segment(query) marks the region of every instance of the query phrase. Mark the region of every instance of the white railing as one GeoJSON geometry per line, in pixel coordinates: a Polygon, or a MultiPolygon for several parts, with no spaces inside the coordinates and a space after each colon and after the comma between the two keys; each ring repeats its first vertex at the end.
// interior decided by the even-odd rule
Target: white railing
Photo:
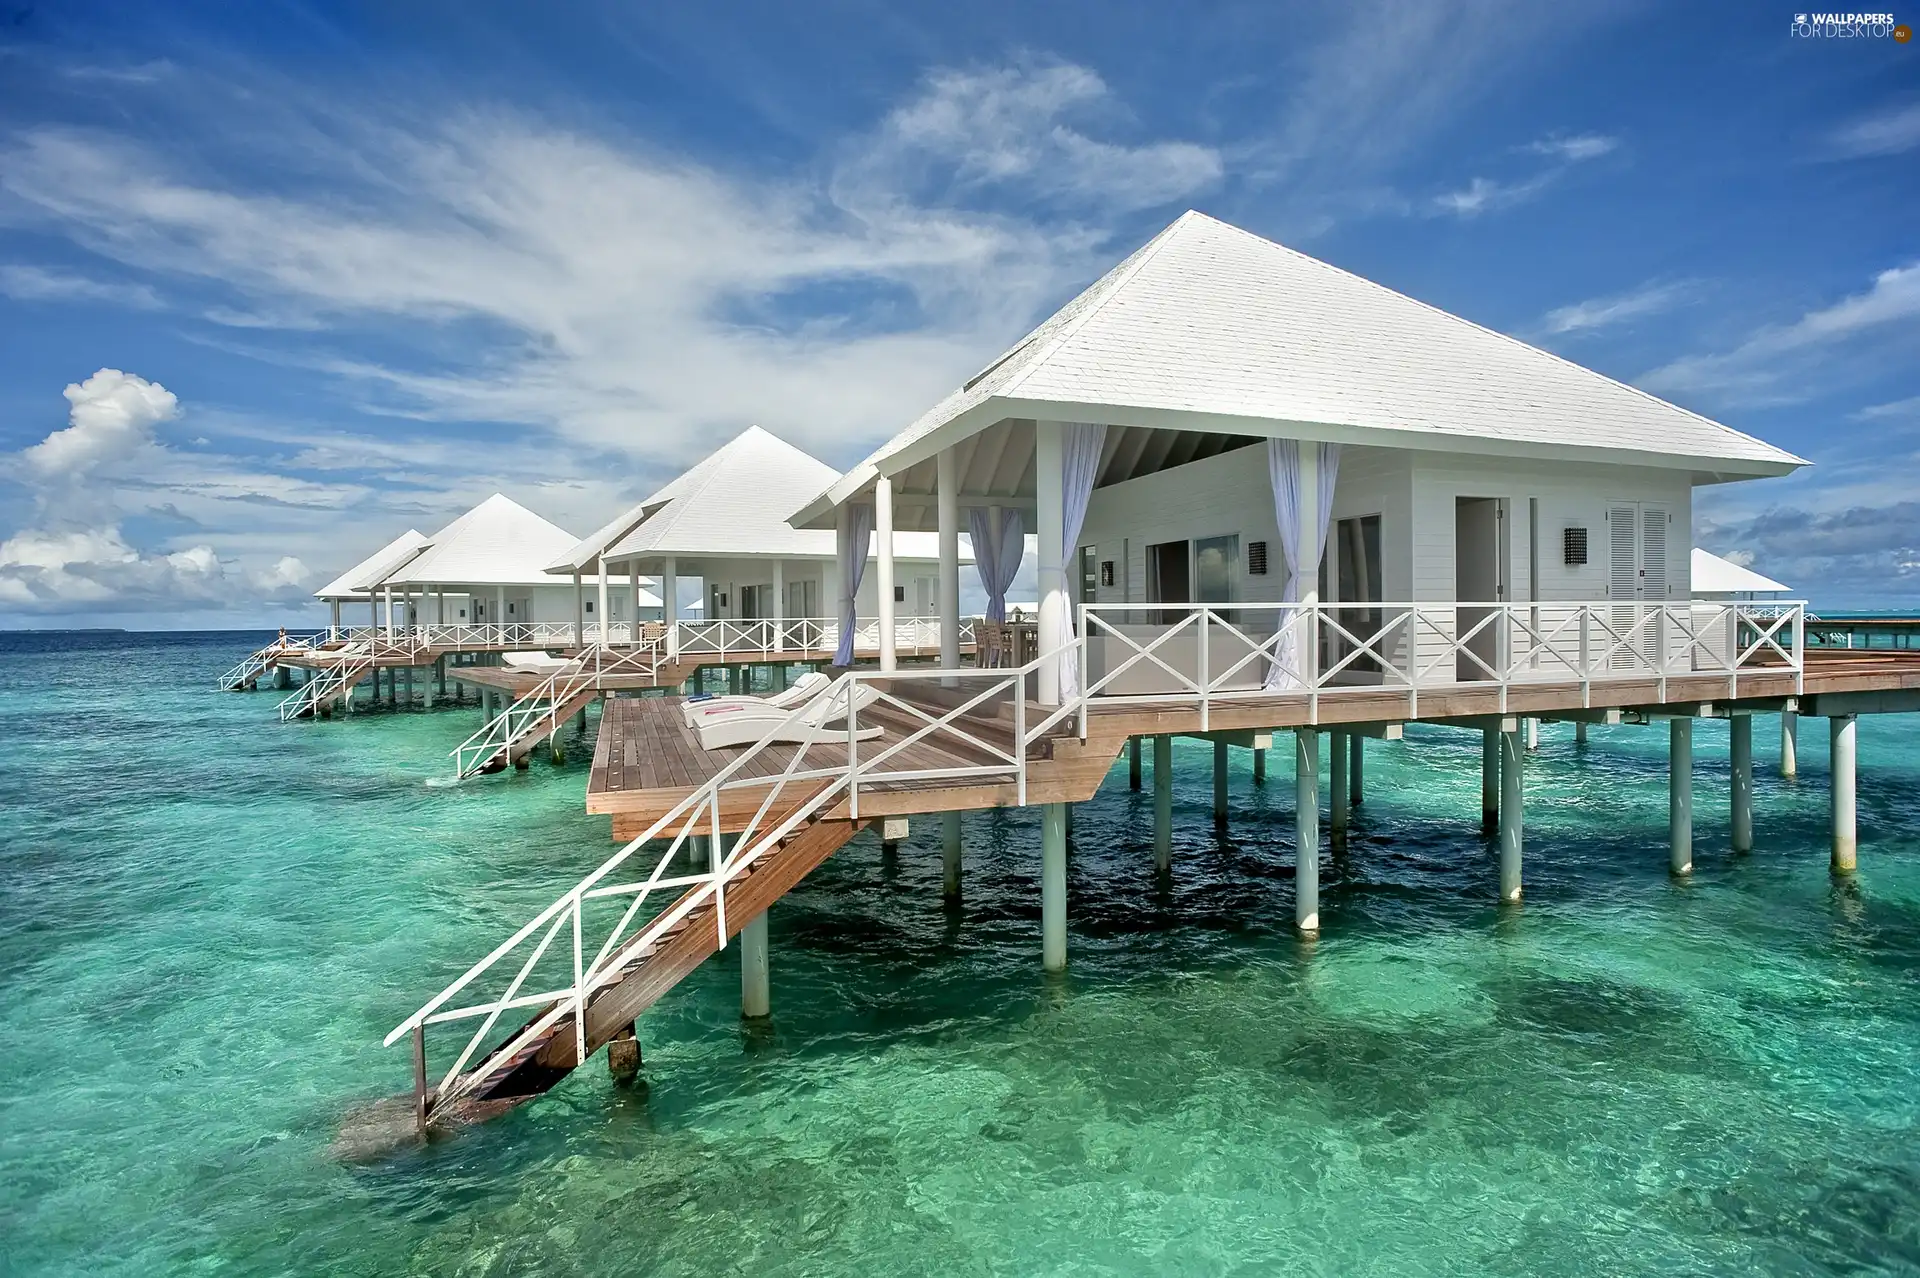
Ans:
{"type": "Polygon", "coordinates": [[[313,670],[307,681],[277,705],[278,716],[283,723],[317,714],[323,705],[341,695],[351,695],[351,690],[374,666],[374,658],[370,649],[362,646],[338,650],[333,659],[313,670]]]}
{"type": "MultiPolygon", "coordinates": [[[[484,1068],[464,1072],[502,1016],[517,1009],[546,1009],[482,1062],[504,1060],[571,1019],[577,1062],[588,1055],[587,1009],[595,993],[612,985],[689,913],[711,902],[719,947],[727,944],[726,892],[752,865],[809,820],[845,802],[848,819],[858,820],[860,795],[876,786],[971,777],[1012,783],[1024,804],[1031,747],[1074,713],[1071,705],[1031,715],[1022,689],[1052,653],[1020,669],[845,673],[787,716],[780,728],[753,744],[394,1029],[385,1043],[413,1034],[417,1062],[424,1062],[426,1027],[457,1022],[480,1022],[431,1093],[435,1110],[459,1100],[485,1077],[484,1068]],[[877,693],[865,713],[883,705],[914,725],[895,740],[860,741],[861,685],[877,693]],[[699,873],[670,874],[671,862],[691,837],[709,837],[710,868],[699,873]],[[935,769],[907,763],[905,751],[933,741],[964,761],[935,769]],[[752,812],[730,848],[723,848],[721,810],[726,798],[752,792],[727,808],[752,812]],[[793,755],[776,775],[758,775],[753,762],[777,743],[795,742],[793,755]],[[638,879],[615,874],[655,841],[665,841],[650,871],[638,879]],[[950,706],[936,714],[901,694],[904,684],[935,690],[950,706]],[[670,905],[634,928],[648,901],[669,892],[682,894],[670,905]],[[564,934],[559,975],[533,979],[564,934]],[[588,913],[597,909],[619,910],[604,930],[589,925],[588,913]],[[467,992],[489,973],[497,978],[490,996],[467,992]],[[819,746],[844,743],[844,755],[821,762],[819,746]],[[826,707],[841,707],[844,727],[835,727],[826,707]]],[[[428,1096],[423,1063],[415,1076],[423,1116],[428,1096]]]]}
{"type": "Polygon", "coordinates": [[[619,650],[597,646],[553,672],[449,753],[456,763],[456,773],[461,780],[482,771],[496,756],[509,755],[515,745],[525,740],[558,731],[560,709],[581,693],[604,686],[605,679],[643,677],[651,681],[658,665],[659,651],[653,647],[619,650]]]}
{"type": "Polygon", "coordinates": [[[327,637],[328,632],[322,631],[310,634],[292,635],[253,652],[221,676],[217,687],[223,691],[234,690],[249,686],[283,657],[306,654],[327,637]]]}
{"type": "Polygon", "coordinates": [[[1790,670],[1799,686],[1804,654],[1804,604],[1686,601],[1670,603],[1241,603],[1213,606],[1082,605],[1078,652],[1084,697],[1105,702],[1186,700],[1198,703],[1203,731],[1213,703],[1299,693],[1311,701],[1309,720],[1316,723],[1322,693],[1370,685],[1407,691],[1416,718],[1420,691],[1443,686],[1497,686],[1502,713],[1509,686],[1551,682],[1578,683],[1586,706],[1594,682],[1654,678],[1663,701],[1668,678],[1692,674],[1722,674],[1735,696],[1742,673],[1790,670]]]}

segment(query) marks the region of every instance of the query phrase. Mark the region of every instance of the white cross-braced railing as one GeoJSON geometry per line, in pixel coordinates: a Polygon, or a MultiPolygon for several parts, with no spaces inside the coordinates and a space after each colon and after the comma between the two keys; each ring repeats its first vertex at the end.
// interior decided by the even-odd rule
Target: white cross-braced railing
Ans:
{"type": "Polygon", "coordinates": [[[585,691],[603,687],[606,679],[642,677],[651,682],[658,668],[659,650],[653,647],[618,649],[596,646],[554,671],[449,753],[456,763],[456,777],[463,779],[482,771],[496,758],[509,754],[522,741],[558,731],[560,709],[585,691]]]}
{"type": "Polygon", "coordinates": [[[253,652],[222,675],[218,683],[219,690],[226,691],[248,687],[284,657],[305,654],[324,641],[329,632],[320,631],[301,635],[290,635],[253,652]]]}
{"type": "Polygon", "coordinates": [[[1044,662],[1058,660],[1064,648],[1017,669],[980,670],[850,671],[835,679],[661,817],[395,1028],[384,1041],[414,1035],[421,1117],[455,1103],[485,1079],[487,1062],[505,1060],[570,1019],[577,1062],[588,1055],[587,1011],[596,992],[617,982],[687,914],[711,902],[719,947],[726,946],[726,889],[803,825],[844,803],[846,820],[858,820],[860,795],[876,787],[965,778],[997,779],[1014,785],[1018,802],[1025,802],[1029,757],[1035,745],[1073,710],[1069,705],[1030,725],[1024,689],[1044,662]],[[430,1093],[424,1071],[428,1026],[480,1022],[430,1093]],[[469,1065],[504,1014],[536,1006],[547,1009],[468,1072],[469,1065]],[[695,837],[709,838],[709,869],[692,873],[670,873],[675,856],[695,837]],[[745,795],[753,811],[730,845],[723,842],[721,812],[727,798],[745,795]],[[898,738],[861,741],[863,713],[871,720],[877,706],[891,710],[898,738]],[[909,764],[905,753],[929,742],[943,747],[959,761],[941,769],[909,764]],[[753,775],[752,762],[770,749],[789,743],[794,751],[776,775],[753,775]],[[625,904],[594,947],[588,917],[592,908],[611,901],[625,904]],[[533,980],[564,934],[572,960],[557,978],[533,980]],[[639,879],[617,877],[617,871],[658,843],[652,869],[639,879]],[[668,891],[681,893],[668,907],[634,926],[649,901],[668,891]],[[489,973],[498,976],[497,994],[475,997],[468,990],[489,973]],[[820,758],[821,746],[845,744],[839,758],[820,758]],[[926,690],[920,698],[902,694],[914,687],[926,690]],[[1004,734],[986,729],[1004,723],[1004,734]]]}

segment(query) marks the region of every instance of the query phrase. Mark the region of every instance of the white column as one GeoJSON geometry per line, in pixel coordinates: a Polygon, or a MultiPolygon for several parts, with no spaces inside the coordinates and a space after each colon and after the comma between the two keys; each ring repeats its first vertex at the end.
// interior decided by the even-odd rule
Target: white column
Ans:
{"type": "MultiPolygon", "coordinates": [[[[1318,444],[1302,441],[1299,448],[1301,458],[1298,544],[1303,556],[1308,556],[1318,537],[1320,514],[1318,507],[1318,444]]],[[[1310,688],[1317,680],[1319,666],[1318,645],[1319,626],[1317,620],[1301,626],[1300,664],[1304,680],[1310,688]]],[[[1318,605],[1318,559],[1304,565],[1301,575],[1300,602],[1310,610],[1318,605]]]]}
{"type": "Polygon", "coordinates": [[[1670,869],[1673,874],[1686,875],[1692,872],[1692,718],[1677,717],[1670,720],[1670,869]]]}
{"type": "Polygon", "coordinates": [[[776,558],[772,565],[772,584],[773,604],[772,609],[773,649],[777,652],[783,652],[786,647],[784,628],[786,606],[784,562],[776,558]]]}
{"type": "Polygon", "coordinates": [[[875,480],[875,574],[877,582],[879,667],[883,672],[896,669],[895,588],[893,529],[893,483],[889,477],[881,476],[875,480]]]}
{"type": "Polygon", "coordinates": [[[503,646],[506,641],[506,608],[504,590],[504,584],[496,586],[495,611],[495,621],[500,642],[503,646]]]}
{"type": "MultiPolygon", "coordinates": [[[[958,557],[959,523],[957,461],[953,448],[949,447],[938,454],[936,461],[938,551],[938,611],[940,635],[940,664],[943,669],[954,669],[959,667],[959,564],[958,557]]],[[[958,683],[957,679],[944,681],[950,686],[958,683]]]]}
{"type": "Polygon", "coordinates": [[[761,1019],[770,1015],[770,973],[767,913],[763,911],[743,927],[739,935],[741,963],[741,1006],[743,1019],[761,1019]]]}
{"type": "Polygon", "coordinates": [[[1834,874],[1854,874],[1857,863],[1856,786],[1856,717],[1852,715],[1835,715],[1830,717],[1831,763],[1831,869],[1834,874]]]}
{"type": "Polygon", "coordinates": [[[1043,804],[1042,893],[1043,936],[1043,969],[1052,972],[1065,970],[1067,959],[1066,904],[1066,805],[1059,803],[1043,804]]]}
{"type": "Polygon", "coordinates": [[[574,632],[574,643],[576,648],[584,646],[584,594],[581,574],[576,571],[572,576],[575,595],[576,610],[574,632]]]}
{"type": "Polygon", "coordinates": [[[603,646],[610,644],[612,636],[610,625],[608,564],[604,557],[600,557],[599,564],[596,606],[598,614],[598,643],[603,646]]]}
{"type": "Polygon", "coordinates": [[[1797,775],[1797,712],[1793,710],[1784,710],[1781,714],[1781,751],[1780,774],[1784,777],[1793,777],[1797,775]]]}
{"type": "Polygon", "coordinates": [[[388,639],[392,639],[394,631],[393,602],[391,586],[387,586],[383,588],[385,612],[385,632],[388,639]]]}
{"type": "Polygon", "coordinates": [[[338,631],[341,627],[341,615],[340,600],[336,599],[331,601],[331,630],[338,631]]]}
{"type": "Polygon", "coordinates": [[[1522,894],[1523,817],[1525,756],[1519,732],[1502,732],[1498,734],[1500,771],[1499,848],[1500,852],[1499,893],[1501,902],[1510,904],[1519,902],[1522,894]]]}
{"type": "MultiPolygon", "coordinates": [[[[1066,587],[1063,538],[1064,503],[1063,484],[1064,460],[1062,430],[1059,422],[1037,421],[1035,429],[1036,518],[1038,538],[1039,647],[1043,655],[1061,631],[1070,606],[1066,587]]],[[[1061,701],[1058,661],[1043,661],[1037,673],[1038,699],[1042,705],[1057,706],[1061,701]]]]}
{"type": "Polygon", "coordinates": [[[663,560],[660,579],[664,621],[670,624],[678,620],[676,559],[669,555],[663,560]]]}
{"type": "Polygon", "coordinates": [[[445,595],[444,586],[436,587],[436,625],[446,625],[445,595]]]}
{"type": "Polygon", "coordinates": [[[641,585],[638,559],[629,560],[630,595],[631,601],[629,643],[637,645],[640,639],[641,585]]]}
{"type": "Polygon", "coordinates": [[[1729,718],[1729,734],[1731,773],[1731,848],[1736,853],[1750,853],[1753,846],[1752,808],[1753,794],[1752,743],[1752,715],[1736,713],[1729,718]]]}
{"type": "Polygon", "coordinates": [[[1493,728],[1485,728],[1482,733],[1481,773],[1482,830],[1490,832],[1497,828],[1500,796],[1500,732],[1493,728]]]}
{"type": "Polygon", "coordinates": [[[1154,854],[1156,870],[1163,874],[1169,872],[1171,864],[1171,824],[1173,769],[1172,762],[1172,738],[1167,735],[1156,735],[1153,739],[1154,762],[1154,854]]]}
{"type": "Polygon", "coordinates": [[[1304,935],[1316,935],[1319,930],[1318,899],[1319,822],[1318,813],[1318,731],[1311,728],[1299,728],[1295,730],[1296,746],[1296,927],[1304,935]]]}

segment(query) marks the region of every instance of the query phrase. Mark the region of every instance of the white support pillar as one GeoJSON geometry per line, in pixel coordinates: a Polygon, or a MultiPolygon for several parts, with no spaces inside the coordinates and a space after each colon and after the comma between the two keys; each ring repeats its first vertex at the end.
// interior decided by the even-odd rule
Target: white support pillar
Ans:
{"type": "Polygon", "coordinates": [[[958,811],[942,812],[943,866],[943,895],[949,899],[957,899],[961,893],[962,847],[962,814],[958,811]]]}
{"type": "Polygon", "coordinates": [[[1067,962],[1066,883],[1066,804],[1050,803],[1043,806],[1042,886],[1043,968],[1050,972],[1064,971],[1067,962]]]}
{"type": "Polygon", "coordinates": [[[875,480],[875,571],[877,587],[879,668],[884,672],[896,669],[896,631],[893,484],[889,477],[881,476],[875,480]]]}
{"type": "MultiPolygon", "coordinates": [[[[938,554],[938,605],[940,640],[940,664],[943,669],[955,669],[959,667],[960,629],[959,604],[960,581],[959,560],[959,518],[957,460],[953,449],[949,446],[936,456],[938,554]]],[[[949,686],[956,685],[958,680],[944,680],[949,686]]]]}
{"type": "Polygon", "coordinates": [[[1753,846],[1753,812],[1752,715],[1736,713],[1729,718],[1729,737],[1731,772],[1731,849],[1737,854],[1750,853],[1753,846]]]}
{"type": "Polygon", "coordinates": [[[600,557],[598,567],[597,594],[596,600],[598,636],[598,642],[602,647],[611,644],[612,634],[610,626],[608,564],[604,557],[600,557]]]}
{"type": "Polygon", "coordinates": [[[775,559],[771,565],[773,602],[772,609],[772,649],[776,652],[784,652],[786,647],[785,627],[786,591],[784,560],[775,559]]]}
{"type": "Polygon", "coordinates": [[[1797,776],[1797,712],[1793,710],[1783,710],[1780,717],[1781,733],[1781,750],[1780,775],[1789,778],[1797,776]]]}
{"type": "Polygon", "coordinates": [[[1856,753],[1857,720],[1855,715],[1835,715],[1830,717],[1831,765],[1831,871],[1842,876],[1853,874],[1857,866],[1856,753]]]}
{"type": "MultiPolygon", "coordinates": [[[[1303,555],[1318,540],[1321,517],[1318,505],[1319,446],[1315,443],[1302,441],[1299,446],[1300,462],[1298,528],[1297,544],[1303,555]]],[[[1308,688],[1317,684],[1319,667],[1318,641],[1320,626],[1314,618],[1318,604],[1319,562],[1304,565],[1300,575],[1300,602],[1303,606],[1299,640],[1300,670],[1308,688]]]]}
{"type": "Polygon", "coordinates": [[[495,620],[500,643],[503,647],[506,642],[506,610],[504,584],[496,586],[495,613],[495,620]]]}
{"type": "Polygon", "coordinates": [[[1692,873],[1692,718],[1675,716],[1670,722],[1670,869],[1673,874],[1683,876],[1692,873]]]}
{"type": "Polygon", "coordinates": [[[1224,829],[1228,826],[1229,810],[1229,748],[1225,741],[1216,740],[1213,744],[1213,811],[1214,823],[1217,829],[1224,829]]]}
{"type": "Polygon", "coordinates": [[[1167,735],[1156,735],[1153,740],[1154,820],[1154,854],[1156,870],[1161,873],[1169,873],[1171,864],[1171,821],[1173,774],[1172,753],[1172,738],[1167,735]]]}
{"type": "Polygon", "coordinates": [[[1318,792],[1319,771],[1317,730],[1303,727],[1295,730],[1296,746],[1296,927],[1304,935],[1317,935],[1319,928],[1318,890],[1319,837],[1318,792]]]}
{"type": "Polygon", "coordinates": [[[385,612],[385,630],[386,636],[390,641],[394,636],[394,622],[392,588],[390,585],[383,588],[385,612]]]}
{"type": "MultiPolygon", "coordinates": [[[[1038,572],[1039,648],[1043,656],[1054,642],[1053,637],[1063,632],[1070,607],[1065,575],[1064,518],[1064,463],[1062,430],[1060,422],[1036,421],[1035,428],[1036,523],[1038,536],[1038,572]]],[[[1062,703],[1058,661],[1042,661],[1037,674],[1037,699],[1042,705],[1056,706],[1062,703]]]]}
{"type": "Polygon", "coordinates": [[[1345,842],[1350,822],[1351,798],[1348,773],[1350,758],[1348,746],[1349,733],[1332,729],[1328,746],[1330,814],[1329,827],[1330,841],[1337,847],[1345,842]]]}
{"type": "Polygon", "coordinates": [[[445,591],[444,585],[436,588],[436,624],[444,626],[446,622],[445,591]]]}
{"type": "Polygon", "coordinates": [[[1352,807],[1356,808],[1362,805],[1364,797],[1365,736],[1358,732],[1350,734],[1349,747],[1350,761],[1349,765],[1350,801],[1352,807]]]}
{"type": "Polygon", "coordinates": [[[1525,720],[1526,728],[1526,749],[1531,750],[1537,750],[1539,746],[1539,732],[1540,724],[1538,719],[1530,717],[1525,720]]]}
{"type": "Polygon", "coordinates": [[[1498,827],[1500,789],[1499,773],[1500,767],[1500,734],[1496,729],[1488,728],[1482,730],[1481,774],[1482,830],[1490,833],[1498,827]]]}
{"type": "Polygon", "coordinates": [[[576,571],[572,576],[575,598],[574,647],[580,648],[585,646],[584,629],[584,593],[581,573],[576,571]]]}
{"type": "Polygon", "coordinates": [[[1502,903],[1513,904],[1521,901],[1524,816],[1524,780],[1525,754],[1518,731],[1497,733],[1500,766],[1499,845],[1499,898],[1502,903]]]}
{"type": "Polygon", "coordinates": [[[742,927],[739,936],[741,971],[741,1014],[744,1019],[762,1019],[770,1016],[770,972],[767,913],[763,911],[742,927]]]}
{"type": "Polygon", "coordinates": [[[331,609],[331,630],[338,631],[341,627],[341,613],[340,600],[335,599],[330,601],[331,609]]]}
{"type": "Polygon", "coordinates": [[[1584,721],[1578,721],[1575,725],[1575,746],[1585,746],[1588,742],[1588,724],[1584,721]]]}

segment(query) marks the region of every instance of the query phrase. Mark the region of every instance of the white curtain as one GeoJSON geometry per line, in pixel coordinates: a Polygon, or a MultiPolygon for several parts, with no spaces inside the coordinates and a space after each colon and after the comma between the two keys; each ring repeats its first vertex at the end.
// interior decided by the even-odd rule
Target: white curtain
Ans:
{"type": "MultiPolygon", "coordinates": [[[[1309,574],[1316,578],[1327,545],[1340,455],[1340,444],[1317,444],[1316,522],[1312,545],[1300,545],[1300,513],[1302,493],[1301,441],[1291,439],[1268,438],[1268,459],[1275,514],[1287,568],[1281,599],[1286,604],[1300,601],[1309,574]]],[[[1283,609],[1280,616],[1281,637],[1277,647],[1276,660],[1270,665],[1263,681],[1264,688],[1281,690],[1306,686],[1300,667],[1300,633],[1293,613],[1283,609]]]]}
{"type": "MultiPolygon", "coordinates": [[[[1062,426],[1062,568],[1068,587],[1069,606],[1056,618],[1054,633],[1039,637],[1042,652],[1060,649],[1071,642],[1074,634],[1072,601],[1077,595],[1075,569],[1077,562],[1077,543],[1100,464],[1107,432],[1106,424],[1067,423],[1062,426]]],[[[1079,660],[1075,653],[1067,650],[1059,656],[1059,692],[1064,703],[1079,693],[1079,660]]]]}
{"type": "Polygon", "coordinates": [[[987,620],[998,623],[1006,619],[1006,596],[1024,555],[1024,530],[1021,512],[1017,509],[1003,509],[1000,529],[992,528],[992,507],[971,507],[969,511],[969,531],[978,573],[987,598],[985,614],[987,620]]]}
{"type": "Polygon", "coordinates": [[[839,613],[840,629],[834,665],[845,667],[852,665],[855,634],[857,596],[869,558],[871,536],[874,524],[874,507],[870,504],[853,504],[848,507],[848,538],[837,545],[841,594],[839,613]]]}

